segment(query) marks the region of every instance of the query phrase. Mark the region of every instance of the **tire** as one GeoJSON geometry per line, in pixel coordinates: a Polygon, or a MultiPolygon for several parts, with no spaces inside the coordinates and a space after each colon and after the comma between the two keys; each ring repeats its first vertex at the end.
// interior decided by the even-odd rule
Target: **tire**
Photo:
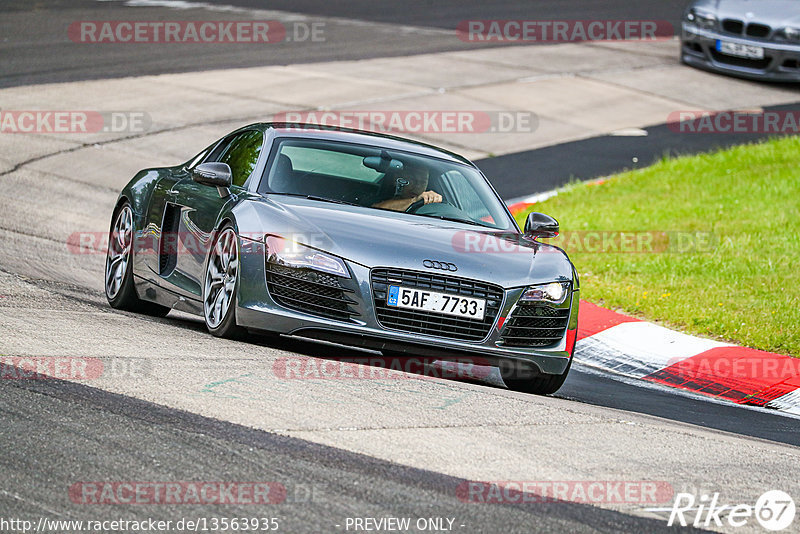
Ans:
{"type": "Polygon", "coordinates": [[[550,375],[542,375],[535,377],[525,379],[521,378],[514,378],[512,374],[516,374],[516,370],[513,365],[510,369],[505,366],[501,366],[501,374],[508,389],[521,392],[539,395],[547,395],[552,394],[559,390],[564,383],[569,373],[573,359],[571,357],[567,367],[562,374],[550,375]]]}
{"type": "Polygon", "coordinates": [[[240,253],[236,233],[231,225],[226,225],[217,233],[208,258],[203,287],[203,313],[206,326],[209,332],[216,337],[229,338],[241,338],[245,336],[246,330],[236,324],[235,312],[240,270],[240,253]]]}
{"type": "Polygon", "coordinates": [[[104,280],[105,291],[108,302],[113,308],[160,317],[166,316],[171,308],[140,299],[136,292],[133,277],[133,240],[135,230],[133,220],[133,213],[129,203],[125,202],[114,214],[109,234],[104,280]]]}

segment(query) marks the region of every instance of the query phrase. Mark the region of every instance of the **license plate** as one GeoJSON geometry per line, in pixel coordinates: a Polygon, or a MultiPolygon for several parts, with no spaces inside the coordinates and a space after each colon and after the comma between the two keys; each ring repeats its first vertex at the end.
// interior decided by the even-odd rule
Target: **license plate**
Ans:
{"type": "Polygon", "coordinates": [[[757,46],[717,40],[716,47],[717,51],[728,55],[752,59],[764,59],[764,48],[757,46]]]}
{"type": "Polygon", "coordinates": [[[399,286],[389,286],[387,297],[387,305],[393,307],[413,309],[480,320],[484,319],[486,304],[485,299],[473,298],[399,286]]]}

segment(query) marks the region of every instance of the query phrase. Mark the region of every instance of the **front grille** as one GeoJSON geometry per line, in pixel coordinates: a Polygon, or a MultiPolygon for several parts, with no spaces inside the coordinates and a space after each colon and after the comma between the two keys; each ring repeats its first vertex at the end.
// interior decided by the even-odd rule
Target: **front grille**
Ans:
{"type": "Polygon", "coordinates": [[[267,288],[274,301],[284,307],[323,317],[346,321],[350,320],[354,315],[360,315],[351,307],[356,302],[346,296],[346,292],[352,292],[341,286],[338,277],[317,271],[306,269],[290,268],[267,263],[267,288]]]}
{"type": "Polygon", "coordinates": [[[767,25],[756,23],[752,23],[747,25],[746,34],[749,36],[757,38],[765,38],[769,36],[771,32],[771,27],[767,25]]]}
{"type": "Polygon", "coordinates": [[[504,346],[529,347],[540,347],[552,345],[561,340],[564,335],[569,320],[570,308],[563,309],[534,303],[520,303],[506,322],[500,340],[504,346]]]}
{"type": "Polygon", "coordinates": [[[501,287],[483,282],[423,272],[381,268],[372,270],[372,288],[377,319],[382,326],[389,329],[432,336],[470,341],[480,341],[487,337],[494,323],[502,303],[504,292],[501,287]],[[487,299],[484,320],[472,319],[441,314],[432,312],[390,307],[386,304],[388,285],[404,286],[469,297],[487,299]]]}
{"type": "Polygon", "coordinates": [[[771,34],[772,28],[768,25],[757,23],[750,23],[745,26],[745,24],[742,20],[736,19],[724,19],[721,24],[723,31],[731,34],[738,35],[744,34],[751,37],[760,38],[766,38],[771,34]]]}
{"type": "Polygon", "coordinates": [[[743,21],[735,19],[724,19],[722,22],[722,29],[726,32],[739,35],[743,33],[744,29],[744,25],[743,21]]]}
{"type": "Polygon", "coordinates": [[[735,66],[761,70],[766,69],[772,61],[772,58],[768,56],[762,59],[751,59],[732,56],[720,53],[714,49],[710,50],[713,59],[717,62],[735,66]]]}

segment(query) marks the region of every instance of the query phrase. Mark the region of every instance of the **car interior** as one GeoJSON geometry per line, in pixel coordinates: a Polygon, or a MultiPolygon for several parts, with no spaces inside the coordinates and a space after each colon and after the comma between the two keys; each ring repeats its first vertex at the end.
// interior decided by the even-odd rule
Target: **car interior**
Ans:
{"type": "MultiPolygon", "coordinates": [[[[380,201],[393,198],[397,191],[397,173],[387,172],[378,174],[374,181],[361,180],[319,172],[296,170],[293,161],[287,154],[279,153],[268,178],[268,187],[270,191],[295,195],[306,195],[327,198],[368,207],[380,201]]],[[[440,183],[441,174],[430,168],[428,189],[445,195],[440,183]]]]}
{"type": "Polygon", "coordinates": [[[456,220],[493,227],[499,214],[491,213],[469,179],[453,165],[433,159],[397,152],[390,154],[386,150],[322,141],[285,140],[277,143],[272,152],[259,190],[263,193],[275,193],[299,196],[307,196],[366,207],[372,207],[379,202],[401,196],[403,187],[410,186],[409,178],[404,178],[404,170],[413,167],[427,169],[429,178],[426,189],[442,195],[443,202],[412,205],[408,210],[416,214],[456,220]]]}

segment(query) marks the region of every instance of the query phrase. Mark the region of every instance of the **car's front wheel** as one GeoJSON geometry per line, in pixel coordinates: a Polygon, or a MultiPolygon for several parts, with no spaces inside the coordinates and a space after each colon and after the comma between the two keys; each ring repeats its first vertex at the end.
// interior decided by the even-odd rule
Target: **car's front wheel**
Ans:
{"type": "Polygon", "coordinates": [[[519,367],[515,366],[501,366],[501,374],[504,382],[509,389],[522,392],[540,395],[545,395],[552,394],[559,390],[564,383],[571,368],[572,359],[571,358],[563,374],[549,375],[543,374],[532,377],[525,377],[521,375],[519,367]]]}
{"type": "Polygon", "coordinates": [[[125,202],[115,213],[109,235],[105,273],[105,292],[108,301],[112,308],[142,313],[154,316],[163,317],[169,312],[170,308],[139,299],[134,286],[133,273],[133,257],[134,231],[133,212],[129,203],[125,202]]]}
{"type": "Polygon", "coordinates": [[[208,331],[214,336],[229,338],[239,337],[246,333],[244,329],[236,325],[235,315],[236,297],[240,272],[240,260],[238,238],[232,226],[227,225],[217,235],[208,259],[204,281],[203,301],[204,317],[208,331]]]}

